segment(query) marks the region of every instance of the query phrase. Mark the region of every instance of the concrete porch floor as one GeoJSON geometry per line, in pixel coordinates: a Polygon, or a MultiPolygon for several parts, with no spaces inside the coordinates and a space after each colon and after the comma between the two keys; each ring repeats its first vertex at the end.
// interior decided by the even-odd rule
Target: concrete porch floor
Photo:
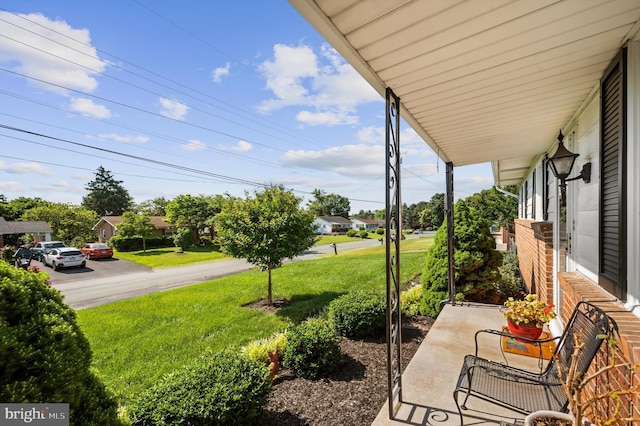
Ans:
{"type": "MultiPolygon", "coordinates": [[[[465,354],[474,354],[475,348],[474,338],[476,331],[483,329],[501,329],[505,324],[505,320],[500,311],[500,306],[492,305],[464,305],[445,306],[402,375],[403,403],[393,421],[389,419],[388,400],[371,426],[410,425],[460,425],[460,418],[453,398],[453,394],[465,354]]],[[[524,415],[486,403],[476,398],[470,398],[467,404],[468,410],[464,411],[464,424],[476,426],[508,424],[523,424],[524,415]]],[[[479,340],[480,356],[497,361],[504,361],[501,351],[500,338],[486,334],[479,340]]],[[[514,354],[505,354],[510,365],[535,370],[539,369],[538,359],[514,354]]]]}

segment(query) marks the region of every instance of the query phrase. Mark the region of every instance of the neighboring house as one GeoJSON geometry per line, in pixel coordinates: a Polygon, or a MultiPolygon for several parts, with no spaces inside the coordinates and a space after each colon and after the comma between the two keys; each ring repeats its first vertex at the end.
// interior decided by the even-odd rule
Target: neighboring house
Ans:
{"type": "MultiPolygon", "coordinates": [[[[515,239],[520,267],[528,290],[555,304],[560,317],[550,325],[556,335],[579,300],[588,300],[606,310],[618,323],[623,351],[631,364],[640,364],[640,158],[640,3],[636,0],[614,0],[531,2],[464,2],[453,5],[447,2],[381,2],[370,0],[340,4],[330,0],[288,0],[366,80],[386,101],[386,142],[386,150],[387,184],[395,196],[386,198],[401,202],[398,152],[402,152],[402,136],[394,119],[399,115],[442,160],[446,167],[447,205],[453,205],[454,167],[491,162],[495,186],[519,185],[519,216],[515,224],[515,239]],[[563,198],[548,159],[556,153],[558,129],[564,133],[566,147],[578,155],[563,198]]],[[[398,205],[386,205],[389,215],[398,205]]],[[[637,400],[622,405],[638,406],[637,400]]]]}
{"type": "Polygon", "coordinates": [[[33,234],[35,241],[50,241],[52,230],[45,221],[6,221],[4,218],[0,217],[0,247],[4,246],[4,235],[16,235],[33,234]]]}
{"type": "MultiPolygon", "coordinates": [[[[92,229],[97,231],[98,235],[98,242],[107,242],[109,239],[117,234],[118,227],[122,222],[122,216],[103,216],[93,227],[92,229]]],[[[165,236],[173,235],[173,225],[165,221],[166,216],[151,216],[150,219],[155,228],[152,235],[165,236]]]]}
{"type": "Polygon", "coordinates": [[[352,225],[352,229],[357,230],[357,231],[363,229],[368,232],[375,232],[379,228],[384,228],[385,224],[383,220],[367,219],[361,219],[357,218],[351,220],[352,225]]]}
{"type": "Polygon", "coordinates": [[[351,227],[351,221],[343,217],[337,216],[319,216],[314,220],[314,224],[316,229],[316,233],[325,235],[346,233],[351,227]]]}

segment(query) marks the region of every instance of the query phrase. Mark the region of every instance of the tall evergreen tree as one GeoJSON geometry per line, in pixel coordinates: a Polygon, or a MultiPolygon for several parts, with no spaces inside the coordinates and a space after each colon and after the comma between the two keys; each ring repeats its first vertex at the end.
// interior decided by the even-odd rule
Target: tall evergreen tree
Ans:
{"type": "MultiPolygon", "coordinates": [[[[455,248],[454,261],[456,298],[472,301],[494,302],[500,299],[494,288],[494,283],[500,279],[498,268],[502,262],[502,255],[495,248],[495,241],[490,232],[488,222],[477,214],[476,210],[469,205],[465,200],[459,200],[454,206],[454,240],[455,248]]],[[[423,289],[423,303],[421,307],[421,312],[426,315],[437,317],[440,302],[448,297],[448,269],[447,228],[446,224],[438,229],[434,240],[434,244],[427,253],[425,267],[421,278],[423,289]]]]}
{"type": "Polygon", "coordinates": [[[89,193],[82,199],[82,205],[87,208],[96,212],[99,216],[108,215],[114,215],[118,216],[129,210],[132,205],[132,198],[127,191],[122,185],[122,181],[116,180],[113,176],[111,172],[99,166],[95,175],[95,179],[87,184],[85,188],[89,193]]]}

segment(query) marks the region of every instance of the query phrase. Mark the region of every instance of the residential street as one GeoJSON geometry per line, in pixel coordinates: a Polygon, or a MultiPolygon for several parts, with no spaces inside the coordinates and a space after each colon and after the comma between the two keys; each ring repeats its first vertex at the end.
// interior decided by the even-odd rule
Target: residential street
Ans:
{"type": "MultiPolygon", "coordinates": [[[[76,309],[80,309],[110,303],[116,301],[202,282],[245,271],[254,266],[244,260],[234,259],[230,260],[184,266],[119,274],[103,277],[89,278],[91,274],[86,274],[87,278],[59,283],[54,280],[52,285],[64,294],[66,303],[76,309]]],[[[338,255],[345,250],[381,245],[377,239],[373,238],[364,240],[338,244],[337,249],[338,255]]],[[[307,260],[312,259],[321,254],[333,253],[334,248],[330,245],[319,245],[314,247],[300,256],[296,257],[293,261],[307,260]]]]}

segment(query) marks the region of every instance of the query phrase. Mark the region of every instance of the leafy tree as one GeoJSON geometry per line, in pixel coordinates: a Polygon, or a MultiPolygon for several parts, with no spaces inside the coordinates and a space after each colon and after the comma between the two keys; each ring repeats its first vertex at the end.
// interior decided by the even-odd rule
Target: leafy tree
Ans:
{"type": "Polygon", "coordinates": [[[94,241],[96,237],[96,232],[92,229],[99,219],[98,215],[93,211],[78,205],[59,203],[48,203],[48,204],[28,210],[22,215],[21,220],[26,221],[45,221],[51,228],[53,232],[53,238],[59,240],[67,242],[72,242],[77,245],[82,245],[89,241],[94,241]]]}
{"type": "Polygon", "coordinates": [[[152,235],[155,228],[151,221],[150,214],[146,212],[142,213],[125,212],[122,216],[123,221],[118,228],[118,235],[125,237],[132,237],[137,236],[142,237],[143,243],[143,251],[146,252],[146,240],[152,235]]]}
{"type": "Polygon", "coordinates": [[[445,193],[437,193],[432,196],[431,200],[427,203],[419,214],[420,222],[425,223],[430,223],[435,228],[439,228],[443,224],[444,220],[444,215],[445,193]]]}
{"type": "Polygon", "coordinates": [[[374,219],[379,220],[385,220],[386,216],[386,209],[379,209],[374,212],[374,219]]]}
{"type": "Polygon", "coordinates": [[[423,227],[424,222],[421,218],[421,213],[429,203],[422,201],[415,204],[411,204],[408,208],[405,203],[403,206],[403,228],[412,228],[414,229],[423,227]]]}
{"type": "MultiPolygon", "coordinates": [[[[494,288],[494,283],[500,279],[498,268],[502,262],[502,255],[495,248],[495,240],[491,235],[487,221],[480,217],[475,210],[464,200],[459,200],[454,206],[454,217],[455,225],[454,230],[455,252],[454,258],[456,298],[474,301],[493,302],[500,299],[494,288]]],[[[439,303],[448,297],[448,262],[447,239],[447,226],[441,226],[436,234],[433,246],[427,251],[425,268],[421,277],[423,289],[423,303],[421,307],[421,312],[426,315],[434,316],[438,314],[439,303]]]]}
{"type": "Polygon", "coordinates": [[[140,203],[135,206],[135,211],[140,212],[144,212],[148,213],[152,216],[166,216],[166,207],[170,200],[168,200],[164,197],[157,197],[152,199],[146,200],[140,203]]]}
{"type": "Polygon", "coordinates": [[[247,193],[245,199],[227,199],[217,217],[215,225],[218,241],[223,252],[237,258],[244,258],[254,265],[265,266],[268,272],[268,304],[272,305],[272,286],[271,271],[282,264],[284,259],[292,258],[315,244],[316,240],[313,223],[316,215],[299,207],[301,199],[281,186],[270,186],[255,192],[255,197],[250,197],[247,193]]]}
{"type": "Polygon", "coordinates": [[[132,204],[132,198],[127,191],[122,185],[122,181],[116,180],[113,176],[111,172],[99,166],[95,175],[95,179],[87,184],[85,188],[89,193],[83,198],[82,203],[83,206],[95,212],[100,216],[105,215],[122,215],[125,211],[129,211],[132,204]]]}
{"type": "Polygon", "coordinates": [[[374,217],[374,212],[370,210],[366,210],[366,211],[361,209],[358,213],[352,216],[353,218],[366,219],[373,219],[374,217]]]}
{"type": "Polygon", "coordinates": [[[312,192],[315,198],[313,201],[308,202],[308,210],[316,216],[339,216],[349,219],[350,203],[348,198],[335,194],[326,194],[325,191],[318,189],[314,189],[312,192]]]}
{"type": "MultiPolygon", "coordinates": [[[[491,189],[483,190],[479,193],[473,194],[466,199],[470,206],[474,208],[480,216],[484,218],[490,225],[494,224],[498,226],[504,226],[514,220],[517,216],[518,202],[518,198],[509,196],[499,192],[494,186],[491,189]]],[[[507,191],[517,195],[518,191],[516,185],[503,188],[507,191]]]]}
{"type": "Polygon", "coordinates": [[[35,207],[50,205],[50,203],[38,197],[30,198],[32,197],[19,197],[8,202],[3,195],[0,195],[0,216],[6,220],[11,221],[19,219],[25,211],[35,207]]]}
{"type": "MultiPolygon", "coordinates": [[[[166,205],[166,211],[167,221],[171,223],[179,229],[184,228],[189,229],[192,234],[191,240],[194,242],[200,242],[200,234],[204,232],[207,228],[211,229],[216,216],[220,211],[223,197],[218,195],[214,196],[205,196],[207,195],[194,196],[188,194],[177,196],[166,205]]],[[[182,248],[188,248],[181,245],[182,248]]]]}

